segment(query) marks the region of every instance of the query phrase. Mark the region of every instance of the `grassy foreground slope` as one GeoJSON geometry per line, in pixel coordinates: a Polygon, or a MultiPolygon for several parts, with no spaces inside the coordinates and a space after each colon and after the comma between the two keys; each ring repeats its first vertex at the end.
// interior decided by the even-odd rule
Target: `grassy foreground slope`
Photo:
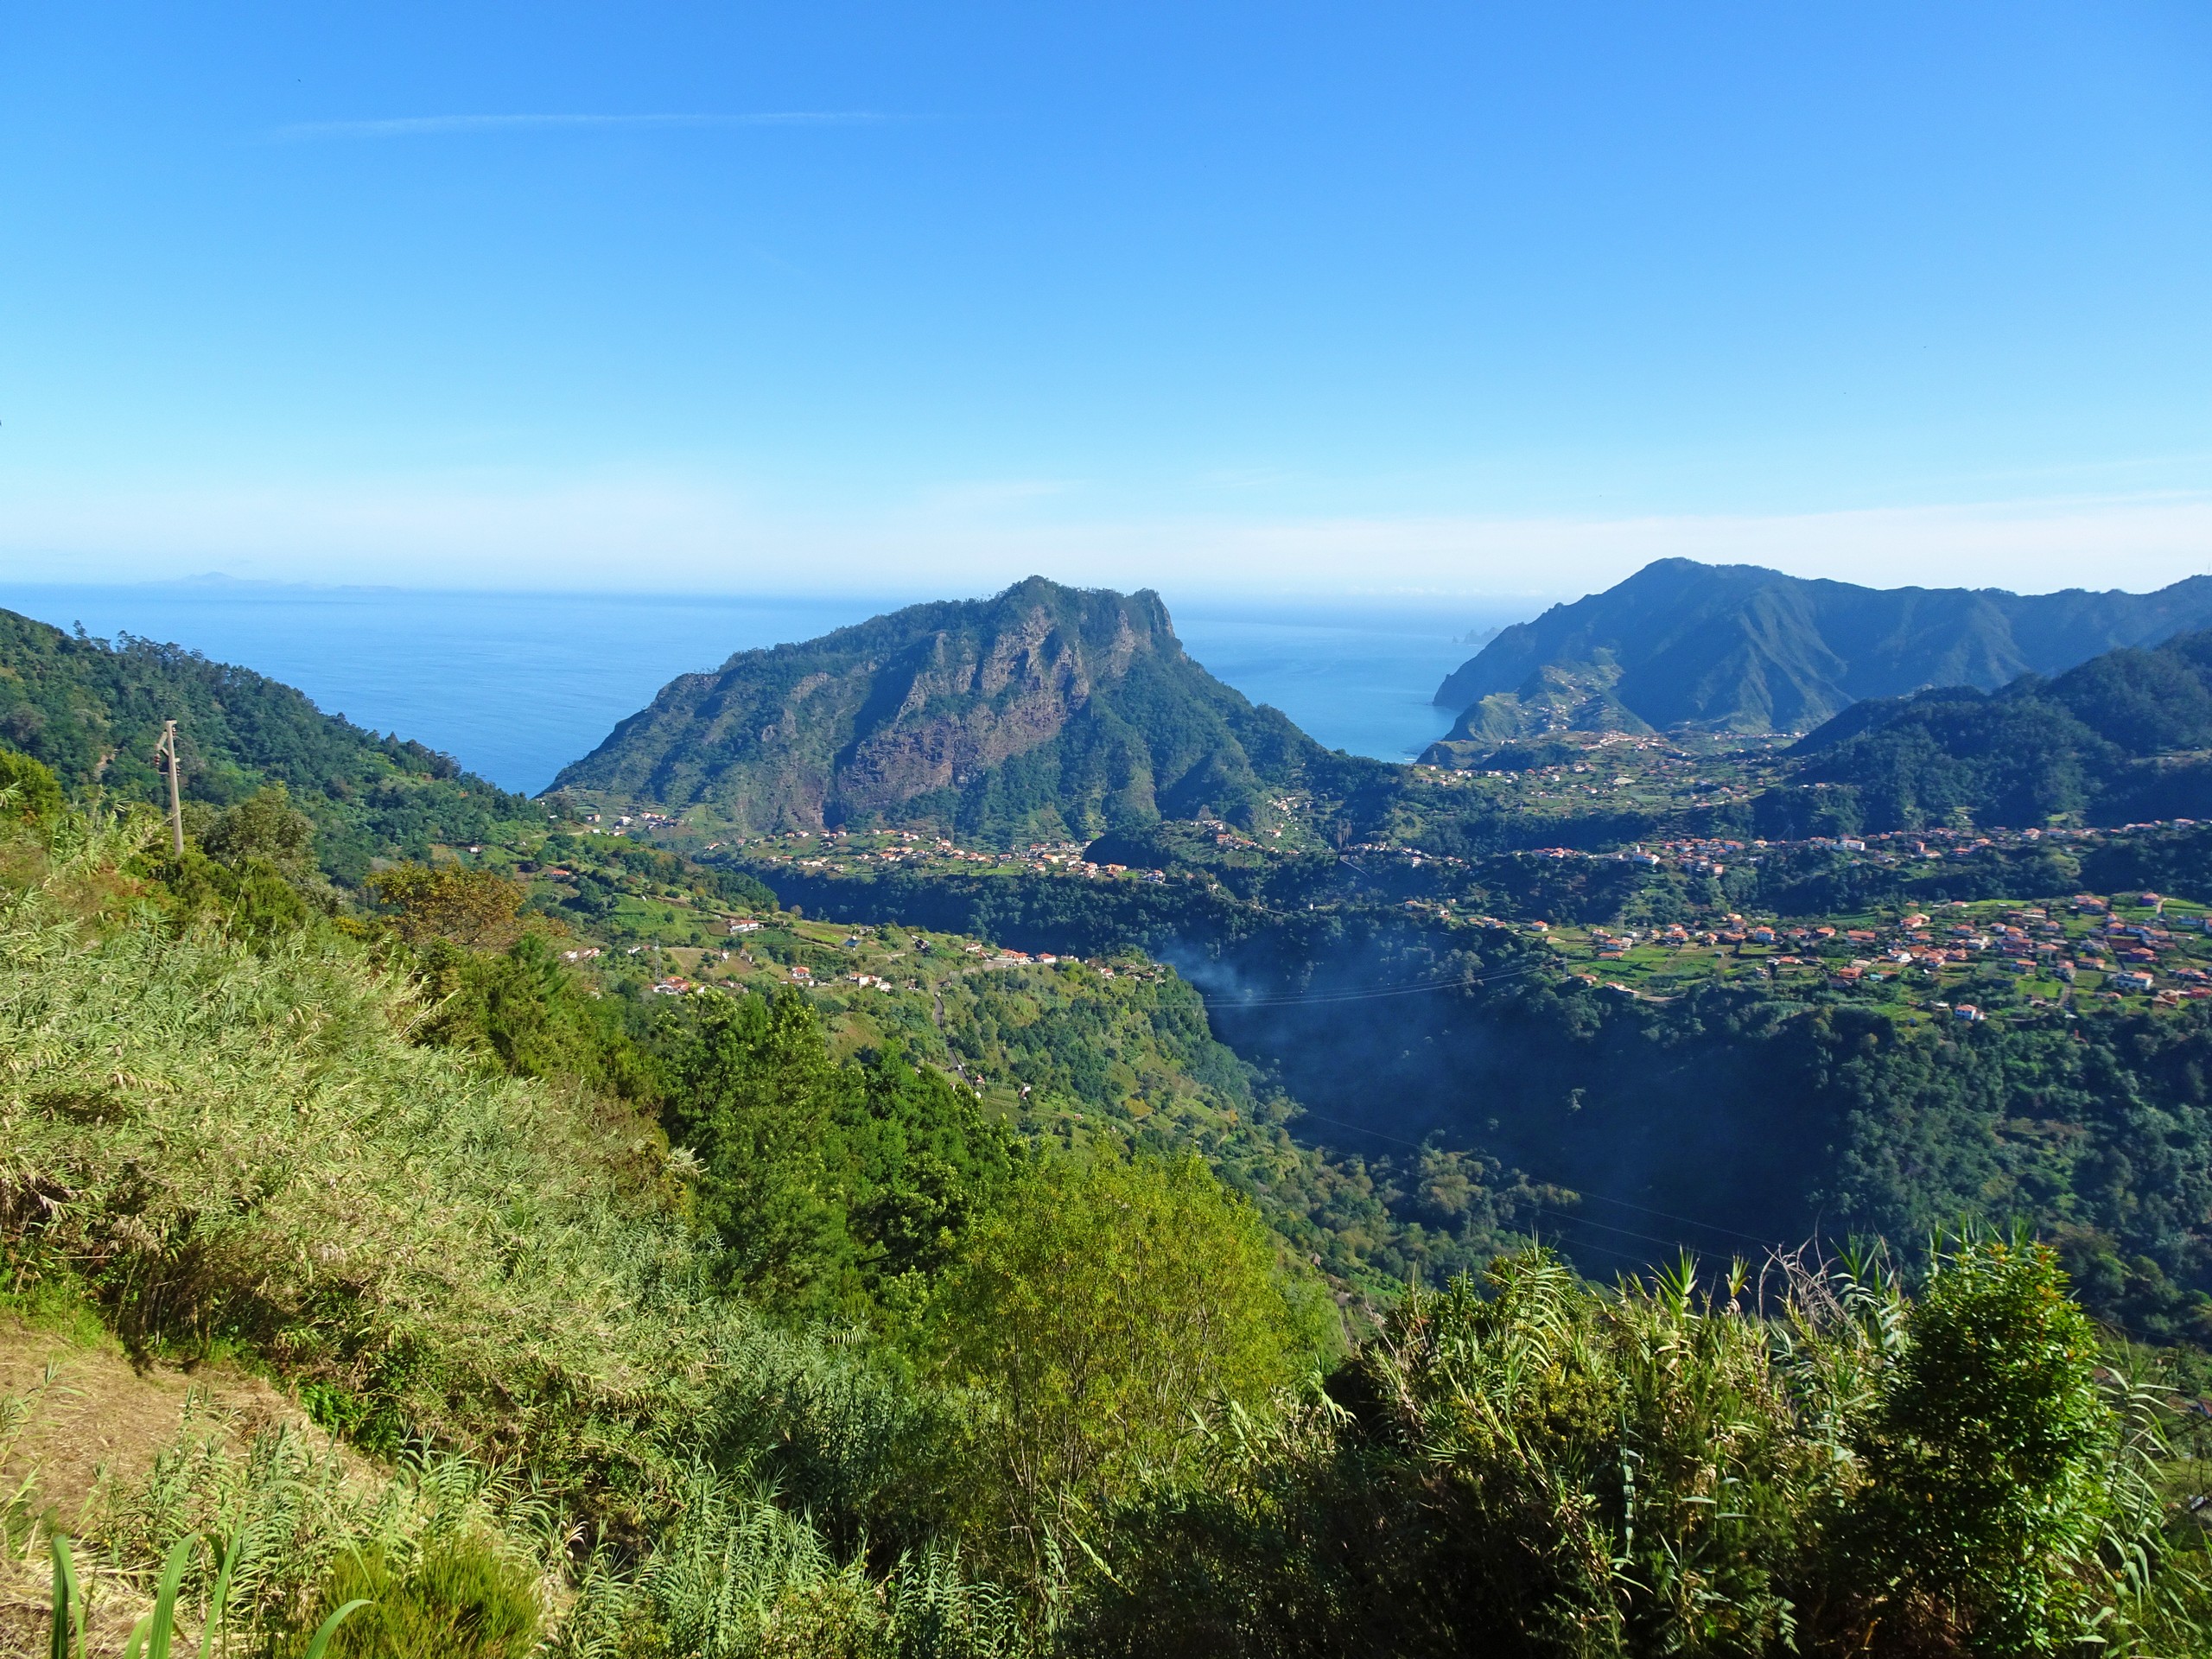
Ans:
{"type": "MultiPolygon", "coordinates": [[[[92,1313],[140,1351],[260,1370],[344,1443],[346,1465],[281,1429],[230,1451],[188,1422],[142,1485],[79,1522],[99,1604],[143,1595],[169,1546],[206,1530],[246,1570],[209,1650],[289,1654],[331,1605],[359,1592],[377,1604],[340,1653],[518,1659],[540,1643],[573,1656],[1431,1656],[1873,1655],[2202,1654],[2212,1608],[2190,1498],[2204,1473],[2172,1442],[2174,1383],[2097,1337],[2047,1249],[1988,1237],[1955,1243],[1909,1288],[1870,1254],[1834,1269],[1787,1261],[1596,1288],[1538,1250],[1396,1306],[1381,1338],[1340,1359],[1315,1353],[1265,1232],[1196,1162],[1017,1152],[976,1120],[972,1096],[887,1054],[838,1065],[801,995],[669,998],[667,1028],[625,1035],[659,1064],[659,1112],[598,1093],[549,1039],[531,1077],[425,1019],[418,976],[443,954],[396,931],[360,940],[308,912],[235,933],[191,919],[131,826],[58,814],[29,825],[0,801],[0,1238],[16,1305],[92,1313]],[[876,1329],[789,1291],[817,1270],[902,1313],[876,1329]]],[[[550,965],[521,943],[467,957],[488,1018],[550,965]]],[[[48,1537],[35,1491],[4,1513],[12,1559],[36,1558],[48,1537]]],[[[181,1556],[190,1608],[211,1605],[213,1550],[181,1556]]],[[[583,1043],[609,995],[545,1011],[583,1043]]]]}
{"type": "Polygon", "coordinates": [[[117,871],[129,831],[93,832],[6,910],[7,1198],[11,1249],[22,1272],[67,1273],[87,1287],[125,1341],[154,1354],[213,1347],[264,1355],[293,1379],[340,1389],[354,1427],[376,1445],[421,1433],[482,1454],[525,1447],[539,1465],[632,1491],[651,1459],[624,1449],[640,1424],[710,1412],[698,1363],[742,1375],[748,1347],[768,1340],[739,1305],[705,1322],[690,1282],[700,1269],[696,1246],[674,1210],[654,1129],[575,1090],[499,1076],[463,1052],[410,1040],[426,1012],[412,982],[340,935],[308,929],[283,941],[243,941],[117,913],[92,937],[56,890],[103,888],[118,912],[145,885],[117,871]]]}
{"type": "Polygon", "coordinates": [[[256,1639],[282,1643],[319,1605],[321,1569],[382,1539],[395,1502],[410,1511],[431,1461],[460,1454],[464,1496],[501,1464],[505,1491],[535,1491],[534,1505],[478,1507],[470,1535],[565,1599],[586,1562],[545,1556],[542,1529],[626,1542],[632,1566],[675,1514],[703,1506],[760,1535],[766,1602],[728,1609],[725,1623],[770,1618],[779,1573],[839,1570],[826,1539],[766,1508],[747,1482],[774,1471],[794,1495],[856,1526],[881,1482],[862,1471],[912,1414],[863,1363],[764,1321],[741,1300],[712,1293],[713,1246],[685,1220],[656,1127],[569,1084],[504,1077],[466,1052],[410,1041],[425,1013],[410,974],[327,929],[250,942],[165,925],[131,855],[143,830],[57,825],[45,847],[8,846],[0,1015],[7,1164],[0,1191],[10,1283],[35,1305],[87,1304],[137,1353],[185,1360],[219,1357],[272,1375],[323,1423],[392,1467],[396,1494],[303,1513],[299,1486],[321,1478],[295,1439],[255,1443],[248,1468],[196,1452],[190,1421],[156,1467],[162,1492],[123,1493],[86,1524],[126,1555],[105,1581],[115,1596],[143,1590],[151,1562],[190,1526],[272,1529],[281,1543],[253,1611],[256,1639]]]}
{"type": "MultiPolygon", "coordinates": [[[[128,1600],[174,1540],[198,1526],[277,1554],[236,1604],[254,1647],[283,1651],[326,1601],[364,1583],[435,1599],[445,1547],[475,1548],[528,1587],[529,1618],[575,1652],[874,1651],[918,1625],[933,1653],[989,1653],[1022,1643],[1020,1595],[976,1577],[992,1566],[1033,1581],[1069,1484],[1115,1503],[1139,1469],[1174,1462],[1191,1409],[1224,1389],[1255,1408],[1291,1375],[1292,1319],[1266,1232],[1198,1166],[1103,1159],[1037,1166],[979,1122],[966,1094],[896,1059],[836,1065],[803,997],[696,999],[644,1053],[646,1102],[606,1097],[563,1058],[631,1040],[578,990],[516,1012],[545,957],[487,953],[454,991],[508,1027],[539,1020],[534,1077],[457,1036],[454,1001],[430,1015],[416,976],[434,963],[389,935],[364,943],[308,910],[233,936],[181,909],[143,849],[151,823],[20,822],[0,801],[0,1050],[7,1052],[0,1236],[19,1306],[92,1311],[142,1357],[257,1369],[389,1475],[385,1496],[298,1509],[321,1476],[298,1440],[255,1440],[244,1465],[184,1424],[149,1482],[79,1522],[112,1556],[102,1583],[128,1600]],[[1087,1300],[1061,1274],[1054,1317],[1147,1306],[1138,1341],[1159,1363],[1085,1364],[1086,1386],[1114,1390],[1111,1416],[1070,1421],[1058,1347],[1032,1330],[1022,1345],[1043,1395],[1020,1411],[1001,1398],[1006,1286],[985,1276],[997,1253],[1062,1247],[1066,1217],[1112,1211],[1136,1264],[1091,1249],[1103,1277],[1087,1300]],[[423,1482],[505,1494],[474,1504],[460,1541],[385,1525],[422,1510],[423,1482]],[[853,1325],[836,1291],[854,1281],[903,1297],[908,1344],[894,1352],[853,1325]],[[921,1331],[938,1290],[966,1307],[957,1341],[921,1331]],[[1012,1480],[1015,1454],[1062,1471],[1046,1489],[1012,1480]]],[[[35,1537],[37,1509],[16,1506],[9,1524],[35,1537]]],[[[505,1655],[475,1641],[419,1651],[505,1655]]],[[[0,1433],[35,1402],[0,1409],[0,1433]]]]}

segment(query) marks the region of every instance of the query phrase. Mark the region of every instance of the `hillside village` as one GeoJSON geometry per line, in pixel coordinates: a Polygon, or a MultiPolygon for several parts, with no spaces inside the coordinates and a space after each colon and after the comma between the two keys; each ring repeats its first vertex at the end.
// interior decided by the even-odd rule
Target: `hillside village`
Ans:
{"type": "Polygon", "coordinates": [[[819,833],[801,830],[747,842],[741,838],[707,842],[704,851],[749,849],[753,859],[813,870],[861,868],[871,864],[912,868],[1006,870],[1161,882],[1167,877],[1160,868],[1133,869],[1121,863],[1091,861],[1085,857],[1085,844],[1078,842],[1032,842],[1020,850],[965,849],[949,838],[899,830],[865,834],[831,829],[819,833]]]}
{"type": "Polygon", "coordinates": [[[2003,1008],[2030,1012],[2119,1004],[2158,1009],[2212,998],[2212,949],[2204,908],[2148,892],[2115,895],[2077,894],[2062,906],[2024,905],[2005,899],[1838,917],[1810,926],[1730,912],[1715,926],[1694,928],[1674,923],[1656,929],[1560,928],[1529,923],[1584,982],[1627,995],[1665,997],[1707,981],[1765,981],[1782,992],[1826,989],[1888,1004],[1902,1015],[1978,1021],[2003,1008]]]}
{"type": "Polygon", "coordinates": [[[1560,731],[1537,741],[1504,745],[1459,766],[1417,761],[1408,770],[1422,786],[1486,798],[1502,810],[1574,814],[1596,810],[1681,810],[1745,799],[1770,775],[1793,734],[1746,737],[1681,732],[1656,735],[1560,731]]]}
{"type": "MultiPolygon", "coordinates": [[[[1535,864],[1611,868],[1681,899],[1700,882],[1711,900],[1637,925],[1496,911],[1488,889],[1458,890],[1472,880],[1478,861],[1389,841],[1352,844],[1338,855],[1358,874],[1395,869],[1421,892],[1394,902],[1451,928],[1505,929],[1545,945],[1564,977],[1611,994],[1664,1001],[1707,982],[1758,984],[1787,996],[1866,1002],[1908,1022],[2071,1014],[2117,1006],[2156,1012],[2212,998],[2212,946],[2204,906],[2146,889],[1962,899],[1919,897],[1812,915],[1731,905],[1725,879],[1772,861],[1816,859],[1847,872],[1861,866],[1906,887],[1940,886],[1944,870],[2044,850],[2083,851],[2198,828],[2181,818],[2118,830],[1937,830],[1865,837],[1816,836],[1791,840],[1684,838],[1597,853],[1551,846],[1516,856],[1535,864]]],[[[701,984],[796,983],[844,994],[924,991],[954,961],[963,973],[1074,964],[1060,952],[1022,952],[977,939],[924,941],[892,947],[873,931],[791,919],[684,913],[664,897],[661,926],[630,950],[664,968],[658,987],[668,994],[701,984]]],[[[1213,871],[1131,867],[1087,859],[1079,842],[1035,842],[1019,851],[978,849],[908,830],[863,834],[831,830],[713,844],[767,875],[778,866],[812,878],[859,879],[887,870],[1104,883],[1216,882],[1213,871]]],[[[1260,873],[1279,855],[1226,830],[1213,838],[1260,873]]],[[[1136,955],[1084,965],[1104,976],[1138,971],[1136,955]]]]}

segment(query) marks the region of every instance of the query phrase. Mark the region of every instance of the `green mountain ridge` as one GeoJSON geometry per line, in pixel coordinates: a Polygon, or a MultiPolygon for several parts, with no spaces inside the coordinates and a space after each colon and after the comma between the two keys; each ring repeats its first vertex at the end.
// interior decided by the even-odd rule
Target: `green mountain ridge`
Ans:
{"type": "Polygon", "coordinates": [[[596,794],[753,834],[903,823],[987,840],[1071,836],[1208,814],[1249,829],[1269,817],[1268,795],[1288,786],[1300,763],[1322,751],[1277,710],[1254,705],[1185,656],[1158,594],[1071,589],[1033,576],[988,600],[919,604],[807,642],[738,653],[712,673],[682,676],[555,780],[554,790],[596,794]]]}
{"type": "MultiPolygon", "coordinates": [[[[1548,703],[1516,731],[1500,731],[1514,709],[1487,701],[1504,695],[1527,702],[1545,670],[1582,675],[1617,669],[1609,693],[1621,709],[1652,728],[1745,732],[1808,731],[1861,699],[1905,695],[1929,686],[1968,685],[1992,691],[2025,673],[2057,674],[2107,649],[2150,645],[2187,630],[2212,626],[2212,577],[2195,576],[2150,594],[2077,590],[2025,596],[1996,589],[1872,588],[1830,580],[1803,580],[1758,566],[1713,566],[1679,558],[1655,562],[1618,585],[1506,629],[1440,684],[1433,702],[1465,712],[1451,734],[1427,757],[1438,765],[1465,760],[1449,746],[1548,731],[1548,703]]],[[[1600,724],[1578,729],[1631,729],[1600,724]]]]}
{"type": "Polygon", "coordinates": [[[1958,822],[2024,828],[2072,822],[2110,825],[2136,821],[2212,816],[2212,631],[2180,635],[2152,650],[2125,648],[2101,654],[2049,681],[2029,674],[1992,695],[1973,687],[1951,687],[1855,705],[1808,735],[1789,752],[1803,762],[1777,802],[1816,787],[1867,830],[1914,830],[1958,822]]]}
{"type": "Polygon", "coordinates": [[[1622,671],[1610,652],[1601,648],[1589,662],[1541,664],[1515,691],[1491,693],[1465,711],[1452,736],[1432,747],[1423,758],[1432,763],[1449,763],[1500,745],[1567,731],[1617,731],[1643,735],[1652,728],[1619,701],[1614,691],[1622,671]]]}
{"type": "Polygon", "coordinates": [[[315,823],[326,872],[356,885],[376,857],[425,857],[435,844],[483,841],[518,818],[543,823],[544,810],[463,771],[453,759],[411,741],[379,735],[321,712],[301,691],[242,667],[218,663],[185,647],[125,636],[113,645],[0,609],[0,744],[43,762],[73,792],[95,785],[124,800],[165,800],[166,783],[152,756],[165,719],[178,721],[181,789],[187,805],[229,806],[270,783],[282,783],[315,823]]]}
{"type": "MultiPolygon", "coordinates": [[[[1902,759],[1977,802],[2050,772],[2103,805],[2212,746],[2212,633],[2101,656],[2058,677],[1858,706],[1785,761],[1770,741],[1563,734],[1529,758],[1545,788],[1325,753],[1183,658],[1155,600],[1025,585],[995,601],[908,612],[811,645],[733,658],[729,721],[774,711],[840,810],[968,807],[996,834],[1126,812],[1090,859],[974,855],[899,830],[726,848],[712,869],[679,857],[689,826],[564,823],[377,886],[346,913],[200,905],[172,861],[80,798],[143,787],[147,721],[188,720],[202,800],[283,776],[355,836],[406,827],[353,781],[416,752],[321,717],[296,692],[172,649],[25,635],[0,666],[0,717],[67,765],[80,803],[0,752],[45,798],[0,815],[0,1009],[12,1071],[0,1329],[7,1440],[92,1375],[101,1462],[17,1453],[5,1629],[29,1633],[41,1549],[65,1524],[102,1581],[90,1652],[118,1652],[151,1586],[206,1649],[292,1653],[334,1615],[359,1619],[339,1654],[900,1655],[911,1659],[1510,1654],[1929,1656],[2212,1654],[2202,1414],[2212,1293],[2212,946],[2202,907],[2074,892],[2100,863],[2200,870],[2212,826],[1961,853],[1730,844],[1725,861],[1497,851],[1498,836],[1751,812],[1802,772],[1902,759]],[[2044,950],[2158,968],[2164,992],[2049,1002],[2044,950]],[[175,1378],[182,1421],[108,1405],[133,1369],[175,1378]],[[950,781],[898,795],[880,757],[956,751],[950,781]],[[1859,971],[1988,926],[1942,970],[1859,971]],[[1355,1158],[1292,1139],[1301,1101],[1313,1124],[1391,1148],[1355,1158]],[[1160,815],[1281,812],[1280,839],[1160,815]],[[1757,926],[1818,887],[1830,926],[1757,926]],[[200,1392],[229,1376],[254,1383],[250,1413],[200,1392]],[[1939,1236],[1974,1216],[2023,1230],[1939,1236]]],[[[715,755],[677,743],[717,690],[676,700],[662,758],[713,810],[715,755]]],[[[1551,666],[1529,700],[1562,719],[1615,683],[1551,666]]],[[[409,787],[435,805],[471,788],[444,763],[409,787]]],[[[772,805],[806,778],[793,761],[756,768],[772,805]]],[[[274,863],[229,835],[213,858],[274,863]]]]}

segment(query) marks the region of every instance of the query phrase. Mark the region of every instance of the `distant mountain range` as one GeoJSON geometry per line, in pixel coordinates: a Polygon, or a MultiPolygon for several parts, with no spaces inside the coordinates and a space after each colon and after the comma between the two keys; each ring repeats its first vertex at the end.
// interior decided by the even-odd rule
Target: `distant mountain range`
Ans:
{"type": "Polygon", "coordinates": [[[2183,631],[2212,626],[2212,577],[2192,577],[2149,594],[2079,590],[2026,596],[1994,589],[1872,588],[1833,581],[1801,579],[1756,566],[1713,566],[1675,558],[1652,563],[1618,585],[1506,629],[1441,683],[1433,702],[1463,711],[1452,731],[1425,757],[1438,764],[1464,763],[1496,742],[1562,729],[1809,731],[1860,699],[1899,696],[1932,686],[2002,687],[2025,673],[2056,674],[2113,647],[2151,645],[2183,631]]]}
{"type": "Polygon", "coordinates": [[[1206,814],[1250,829],[1269,816],[1268,793],[1283,791],[1319,747],[1276,710],[1255,705],[1186,657],[1157,594],[1074,589],[1033,577],[988,600],[919,604],[804,643],[740,652],[715,671],[678,677],[553,785],[702,817],[744,833],[921,823],[982,840],[1080,836],[1206,814]]]}
{"type": "MultiPolygon", "coordinates": [[[[1542,731],[1815,725],[1756,804],[1758,833],[1783,837],[1840,830],[2212,817],[2212,630],[2178,632],[2194,611],[2212,618],[2212,579],[2195,578],[2149,595],[1870,589],[1673,560],[1501,635],[1446,683],[1480,687],[1518,671],[1513,689],[1479,696],[1430,758],[1462,761],[1542,731]],[[2154,642],[2101,648],[2126,632],[2154,642]]],[[[583,804],[652,808],[738,836],[838,827],[930,829],[983,844],[1112,836],[1136,849],[1196,821],[1209,849],[1218,829],[1316,830],[1339,846],[1392,834],[1423,781],[1413,770],[1325,750],[1277,710],[1254,704],[1188,658],[1157,594],[1074,589],[1033,577],[990,599],[917,605],[804,643],[738,653],[713,672],[680,677],[555,782],[583,804]]],[[[545,810],[462,772],[449,758],[321,714],[297,690],[171,645],[89,639],[0,610],[0,743],[49,764],[69,788],[153,801],[163,792],[149,756],[164,717],[180,720],[188,798],[219,806],[277,780],[316,821],[325,868],[357,882],[378,857],[424,855],[545,810]]],[[[1427,826],[1431,843],[1472,848],[1498,830],[1485,796],[1427,826]]]]}

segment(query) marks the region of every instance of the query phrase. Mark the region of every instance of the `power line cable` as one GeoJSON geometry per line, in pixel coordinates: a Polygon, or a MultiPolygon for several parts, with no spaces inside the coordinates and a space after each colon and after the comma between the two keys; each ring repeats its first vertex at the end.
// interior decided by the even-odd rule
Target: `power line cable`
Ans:
{"type": "Polygon", "coordinates": [[[1535,1203],[1531,1208],[1570,1224],[1590,1227],[1648,1243],[1694,1252],[1694,1247],[1678,1238],[1656,1236],[1605,1224],[1535,1203]]]}
{"type": "Polygon", "coordinates": [[[1733,1229],[1691,1218],[1601,1194],[1580,1192],[1577,1195],[1586,1200],[1608,1204],[1700,1229],[1724,1234],[1770,1249],[1779,1248],[1775,1241],[1733,1229]]]}
{"type": "Polygon", "coordinates": [[[1217,1001],[1230,1011],[1244,1008],[1357,1001],[1382,997],[1417,994],[1438,989],[1486,984],[1539,972],[1554,964],[1535,963],[1482,974],[1441,976],[1395,986],[1344,991],[1264,993],[1239,997],[1228,993],[1200,991],[1210,1005],[1217,1001]]]}
{"type": "MultiPolygon", "coordinates": [[[[1770,1249],[1782,1248],[1775,1241],[1733,1229],[1600,1194],[1578,1192],[1578,1196],[1707,1230],[1725,1234],[1770,1249]]],[[[1429,1146],[1344,1121],[1333,1119],[1301,1107],[1302,1115],[1374,1138],[1421,1151],[1431,1150],[1429,1146]]],[[[1604,1226],[1584,1217],[1553,1211],[1569,1218],[1592,1225],[1604,1226]]],[[[1680,1240],[1661,1240],[1654,1242],[1681,1243],[1680,1240]]],[[[1535,1204],[1536,1208],[1542,1211],[1548,1207],[1535,1204]]]]}

